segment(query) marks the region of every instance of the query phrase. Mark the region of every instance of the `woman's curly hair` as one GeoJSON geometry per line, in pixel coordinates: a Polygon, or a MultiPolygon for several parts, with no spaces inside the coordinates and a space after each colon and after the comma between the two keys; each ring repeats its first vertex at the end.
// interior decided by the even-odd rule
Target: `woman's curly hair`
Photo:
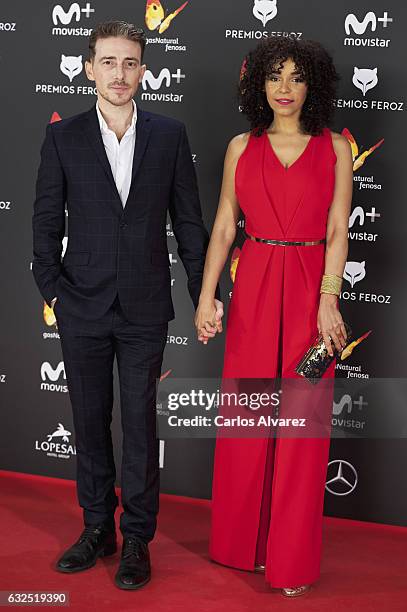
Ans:
{"type": "Polygon", "coordinates": [[[337,82],[340,78],[334,66],[332,58],[322,45],[315,41],[270,37],[263,40],[246,57],[242,66],[238,93],[242,112],[249,120],[253,134],[259,136],[268,128],[274,117],[274,113],[268,103],[264,87],[266,79],[270,77],[273,72],[279,72],[283,63],[291,57],[297,69],[307,85],[307,96],[300,115],[300,124],[303,132],[315,136],[321,134],[323,127],[328,127],[332,121],[337,82]]]}

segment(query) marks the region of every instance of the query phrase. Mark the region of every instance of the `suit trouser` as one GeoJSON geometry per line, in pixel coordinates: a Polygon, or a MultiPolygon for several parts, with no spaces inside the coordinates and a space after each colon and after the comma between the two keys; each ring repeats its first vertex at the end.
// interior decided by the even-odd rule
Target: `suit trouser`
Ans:
{"type": "Polygon", "coordinates": [[[111,431],[113,399],[113,362],[116,355],[119,377],[123,448],[121,472],[121,498],[124,511],[120,517],[120,529],[124,537],[135,535],[147,542],[154,538],[159,504],[159,441],[156,435],[156,382],[160,375],[169,322],[154,324],[136,324],[126,320],[117,297],[105,316],[95,321],[85,321],[65,313],[62,305],[55,304],[55,312],[60,336],[68,389],[72,406],[76,441],[77,463],[77,492],[79,503],[83,509],[84,525],[105,524],[112,529],[114,525],[114,514],[118,501],[114,488],[116,477],[111,431]]]}

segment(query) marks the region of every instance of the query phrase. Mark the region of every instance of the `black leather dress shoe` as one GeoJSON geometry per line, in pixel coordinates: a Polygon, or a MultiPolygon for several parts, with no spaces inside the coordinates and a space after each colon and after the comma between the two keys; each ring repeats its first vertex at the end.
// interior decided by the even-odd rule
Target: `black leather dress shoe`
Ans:
{"type": "Polygon", "coordinates": [[[123,540],[122,556],[119,567],[115,577],[115,582],[118,587],[122,589],[136,589],[146,584],[151,579],[151,568],[149,552],[147,543],[135,537],[128,537],[123,540]]]}
{"type": "Polygon", "coordinates": [[[114,554],[117,549],[116,532],[107,530],[103,525],[96,526],[92,525],[85,528],[77,542],[67,550],[58,561],[55,568],[60,572],[71,573],[85,570],[95,565],[98,557],[106,556],[114,554]]]}

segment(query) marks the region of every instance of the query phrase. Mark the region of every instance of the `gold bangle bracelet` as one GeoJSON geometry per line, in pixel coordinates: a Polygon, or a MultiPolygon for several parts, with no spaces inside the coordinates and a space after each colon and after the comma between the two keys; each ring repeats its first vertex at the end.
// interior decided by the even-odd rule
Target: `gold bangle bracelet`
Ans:
{"type": "Polygon", "coordinates": [[[338,295],[340,294],[343,278],[336,275],[330,274],[324,274],[322,278],[320,293],[326,293],[338,295]]]}

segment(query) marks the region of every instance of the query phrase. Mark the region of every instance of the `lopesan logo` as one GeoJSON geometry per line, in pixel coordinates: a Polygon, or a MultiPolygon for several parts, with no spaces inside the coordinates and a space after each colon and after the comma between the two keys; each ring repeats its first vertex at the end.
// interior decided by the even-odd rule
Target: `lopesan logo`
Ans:
{"type": "Polygon", "coordinates": [[[58,423],[58,426],[52,433],[48,434],[46,440],[35,440],[35,450],[43,452],[48,456],[51,457],[68,459],[76,455],[76,447],[70,443],[71,431],[67,430],[62,423],[58,423]]]}
{"type": "Polygon", "coordinates": [[[381,23],[383,28],[387,28],[389,24],[393,23],[393,18],[389,17],[387,11],[384,12],[382,17],[377,17],[375,13],[370,11],[365,14],[364,18],[360,20],[352,13],[348,14],[345,19],[344,26],[345,32],[347,36],[344,40],[344,46],[359,46],[364,47],[368,46],[383,47],[388,48],[391,40],[377,37],[369,38],[362,38],[359,36],[364,35],[369,28],[372,33],[376,31],[377,24],[381,23]],[[352,33],[356,35],[356,37],[352,36],[352,33]]]}
{"type": "Polygon", "coordinates": [[[61,361],[54,370],[49,362],[43,362],[41,366],[41,390],[66,393],[69,391],[66,384],[57,383],[62,375],[63,379],[66,380],[65,370],[63,361],[61,361]]]}

